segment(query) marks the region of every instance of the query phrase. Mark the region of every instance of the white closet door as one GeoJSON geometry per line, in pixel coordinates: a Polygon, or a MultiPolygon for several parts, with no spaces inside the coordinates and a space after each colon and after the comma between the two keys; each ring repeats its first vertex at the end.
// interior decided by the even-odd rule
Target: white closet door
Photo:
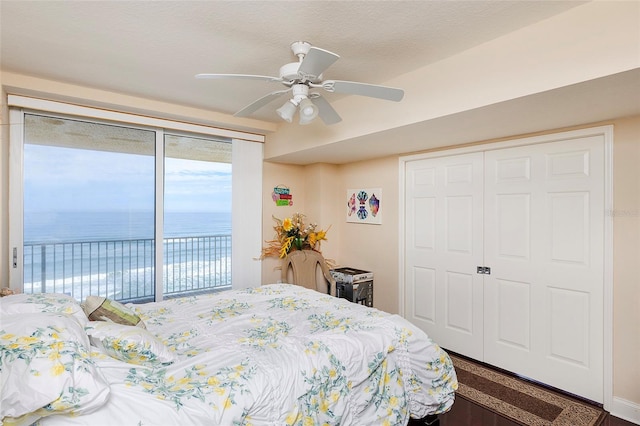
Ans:
{"type": "Polygon", "coordinates": [[[413,161],[406,164],[405,223],[406,227],[405,250],[405,313],[408,319],[422,328],[432,339],[445,348],[479,359],[483,357],[483,297],[482,276],[476,273],[477,266],[482,265],[483,187],[482,171],[483,153],[471,153],[462,155],[413,161]]]}
{"type": "Polygon", "coordinates": [[[484,264],[491,267],[491,275],[485,275],[484,294],[485,328],[484,361],[595,401],[603,402],[603,304],[604,242],[604,137],[597,136],[571,140],[485,152],[485,213],[484,264]]]}

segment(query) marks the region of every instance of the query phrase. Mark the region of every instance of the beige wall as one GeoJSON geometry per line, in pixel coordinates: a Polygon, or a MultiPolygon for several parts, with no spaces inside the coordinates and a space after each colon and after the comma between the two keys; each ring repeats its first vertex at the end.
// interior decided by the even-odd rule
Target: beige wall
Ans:
{"type": "MultiPolygon", "coordinates": [[[[273,228],[275,224],[273,217],[281,219],[292,216],[295,212],[306,213],[308,212],[305,205],[305,194],[307,194],[305,180],[304,167],[300,166],[265,163],[263,166],[263,213],[262,232],[264,241],[272,240],[275,236],[275,232],[273,228]],[[273,200],[271,195],[275,186],[283,186],[288,187],[292,196],[293,205],[289,206],[277,206],[273,200]]],[[[262,260],[262,283],[264,284],[280,282],[281,273],[280,268],[280,261],[276,258],[269,257],[262,260]]],[[[310,220],[318,221],[318,219],[310,216],[310,220]]]]}
{"type": "MultiPolygon", "coordinates": [[[[398,235],[399,165],[397,156],[322,169],[317,166],[286,166],[266,163],[264,178],[265,182],[304,182],[309,180],[307,171],[312,169],[313,185],[297,185],[295,195],[299,198],[307,200],[313,198],[313,202],[307,202],[296,211],[321,212],[313,218],[324,225],[326,217],[330,217],[332,225],[330,236],[332,244],[330,253],[337,253],[336,261],[340,265],[374,271],[374,307],[392,313],[397,313],[399,309],[398,262],[398,235]],[[357,187],[382,187],[384,206],[382,225],[372,225],[345,223],[345,189],[357,187]],[[296,191],[310,190],[326,180],[332,189],[326,192],[327,197],[316,198],[310,193],[306,195],[296,191]],[[317,202],[321,199],[325,205],[318,209],[317,202]]],[[[640,316],[640,275],[637,268],[640,263],[640,116],[596,124],[614,124],[614,261],[613,376],[614,396],[636,405],[640,403],[640,316]]],[[[265,238],[270,237],[270,228],[265,227],[265,238]]],[[[265,218],[273,210],[266,207],[265,218]]],[[[263,278],[268,274],[268,270],[263,269],[263,278]]]]}
{"type": "MultiPolygon", "coordinates": [[[[337,190],[340,186],[337,180],[339,176],[338,166],[326,164],[318,164],[307,166],[285,165],[266,162],[263,168],[263,240],[267,241],[275,237],[273,216],[279,219],[292,216],[295,212],[306,215],[307,223],[316,223],[319,229],[328,230],[327,241],[321,242],[321,249],[324,256],[330,261],[337,259],[341,236],[338,226],[339,222],[336,218],[338,207],[336,200],[337,190]],[[271,195],[275,186],[282,186],[288,187],[293,197],[291,206],[277,206],[271,195]]],[[[279,259],[270,257],[263,260],[262,273],[262,284],[279,282],[281,275],[279,259]]]]}
{"type": "MultiPolygon", "coordinates": [[[[322,229],[330,228],[327,235],[328,240],[323,242],[321,248],[323,255],[338,266],[347,266],[374,272],[374,307],[392,313],[398,313],[398,211],[397,206],[398,192],[397,157],[340,166],[324,164],[316,164],[308,166],[297,166],[265,163],[263,180],[264,194],[264,212],[263,229],[264,241],[274,237],[272,214],[281,219],[297,212],[304,214],[322,229]],[[383,200],[383,223],[379,225],[346,223],[346,189],[351,188],[366,188],[382,188],[383,200]],[[293,196],[294,206],[276,207],[271,197],[273,187],[280,184],[289,187],[293,196]]],[[[262,276],[264,284],[278,281],[280,277],[279,259],[269,258],[264,260],[262,276]]]]}
{"type": "Polygon", "coordinates": [[[392,313],[397,313],[399,305],[398,294],[398,219],[399,211],[397,207],[398,198],[398,161],[396,156],[382,159],[340,166],[340,188],[337,188],[338,209],[340,213],[338,226],[341,236],[338,264],[374,272],[374,307],[392,313]],[[382,188],[381,207],[382,225],[346,223],[346,190],[352,188],[382,188]]]}
{"type": "Polygon", "coordinates": [[[614,316],[613,320],[614,336],[613,364],[614,372],[614,395],[640,404],[640,274],[637,269],[640,264],[640,116],[614,121],[614,233],[614,316]]]}

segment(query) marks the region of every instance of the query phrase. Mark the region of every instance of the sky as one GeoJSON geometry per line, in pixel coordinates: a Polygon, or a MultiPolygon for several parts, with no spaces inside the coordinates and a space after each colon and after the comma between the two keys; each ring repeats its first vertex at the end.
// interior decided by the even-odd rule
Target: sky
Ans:
{"type": "MultiPolygon", "coordinates": [[[[24,212],[45,211],[68,211],[153,210],[154,200],[154,158],[150,156],[25,144],[24,149],[24,212]]],[[[167,158],[165,162],[165,211],[231,212],[231,164],[167,158]]]]}

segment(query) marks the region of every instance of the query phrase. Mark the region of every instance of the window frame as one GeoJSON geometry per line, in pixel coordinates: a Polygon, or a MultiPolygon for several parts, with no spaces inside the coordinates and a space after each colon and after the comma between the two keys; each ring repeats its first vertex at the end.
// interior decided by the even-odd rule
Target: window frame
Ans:
{"type": "MultiPolygon", "coordinates": [[[[23,284],[23,192],[24,170],[23,164],[24,114],[36,114],[144,129],[154,131],[156,136],[155,147],[156,184],[155,189],[155,227],[154,236],[157,241],[162,241],[164,232],[163,214],[164,200],[164,144],[165,134],[182,134],[231,140],[232,146],[232,265],[231,270],[232,288],[246,288],[261,285],[261,263],[254,259],[260,253],[262,236],[262,168],[264,136],[197,124],[82,106],[47,100],[8,95],[10,132],[9,145],[9,206],[10,288],[21,293],[23,284]]],[[[163,268],[157,268],[163,261],[163,244],[156,244],[155,261],[155,301],[163,300],[163,268]]]]}

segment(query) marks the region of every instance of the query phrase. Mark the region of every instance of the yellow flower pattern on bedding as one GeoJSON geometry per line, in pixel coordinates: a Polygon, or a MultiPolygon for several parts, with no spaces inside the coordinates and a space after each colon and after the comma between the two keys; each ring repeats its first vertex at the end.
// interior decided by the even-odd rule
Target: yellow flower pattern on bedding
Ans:
{"type": "Polygon", "coordinates": [[[168,348],[179,356],[192,357],[197,355],[202,352],[209,352],[209,348],[200,349],[189,342],[193,339],[196,339],[200,334],[199,330],[195,328],[192,328],[187,330],[170,334],[163,342],[168,348]]]}
{"type": "Polygon", "coordinates": [[[144,390],[160,399],[172,402],[179,411],[190,399],[205,400],[215,410],[223,411],[236,404],[236,398],[247,391],[246,386],[256,371],[256,366],[251,366],[249,360],[245,360],[240,363],[229,367],[225,367],[213,372],[208,371],[205,364],[196,364],[182,371],[176,371],[165,369],[130,369],[125,381],[128,386],[141,386],[144,390]]]}
{"type": "Polygon", "coordinates": [[[294,298],[290,297],[278,297],[272,299],[269,301],[270,309],[276,309],[292,311],[307,310],[310,306],[307,301],[294,298]]]}
{"type": "Polygon", "coordinates": [[[223,321],[226,319],[236,317],[251,309],[251,305],[247,303],[241,303],[236,301],[224,299],[218,302],[217,302],[213,309],[206,313],[198,315],[199,318],[206,318],[208,324],[212,324],[217,321],[223,321]]]}
{"type": "Polygon", "coordinates": [[[147,330],[140,327],[103,321],[91,321],[85,328],[92,344],[113,358],[131,364],[151,366],[170,364],[176,360],[175,354],[159,339],[147,330]]]}
{"type": "Polygon", "coordinates": [[[4,424],[31,424],[39,418],[59,413],[79,414],[95,408],[105,402],[109,392],[109,388],[101,373],[97,370],[89,350],[89,342],[78,321],[70,315],[62,313],[41,312],[16,314],[2,316],[0,334],[0,373],[1,377],[0,404],[0,418],[4,424]],[[20,395],[29,395],[28,399],[20,395]]]}
{"type": "Polygon", "coordinates": [[[407,411],[405,403],[406,396],[403,390],[404,389],[403,376],[401,371],[395,363],[388,358],[385,353],[380,352],[369,362],[368,366],[371,380],[369,385],[364,389],[371,397],[371,405],[379,408],[376,413],[382,425],[385,421],[391,424],[401,424],[402,420],[407,417],[407,411]]]}
{"type": "Polygon", "coordinates": [[[158,325],[160,324],[164,324],[173,320],[172,313],[173,315],[173,310],[168,307],[161,307],[157,309],[147,311],[139,310],[132,306],[132,309],[142,320],[145,324],[150,323],[158,325]]]}
{"type": "Polygon", "coordinates": [[[307,388],[306,393],[299,398],[296,409],[287,415],[286,425],[329,425],[342,424],[342,417],[339,413],[343,412],[348,400],[344,398],[350,393],[351,385],[345,373],[344,366],[325,344],[317,341],[308,343],[305,352],[311,354],[323,362],[311,370],[302,372],[302,377],[307,388]]]}
{"type": "Polygon", "coordinates": [[[312,327],[311,328],[312,332],[325,331],[341,332],[346,333],[350,331],[360,331],[369,327],[354,320],[354,318],[348,317],[339,317],[331,312],[325,312],[322,314],[313,314],[308,317],[312,327]]]}
{"type": "MultiPolygon", "coordinates": [[[[73,366],[73,361],[75,358],[88,359],[88,354],[85,348],[73,341],[59,341],[59,334],[65,332],[61,328],[53,326],[37,327],[30,335],[24,336],[18,336],[9,333],[0,335],[0,349],[3,355],[0,361],[0,369],[4,363],[21,359],[29,363],[35,359],[45,357],[51,362],[48,371],[51,376],[58,376],[66,371],[70,371],[73,366]]],[[[43,372],[36,370],[29,370],[30,375],[39,375],[43,372]]]]}
{"type": "Polygon", "coordinates": [[[135,425],[140,420],[142,424],[212,424],[241,426],[284,425],[306,426],[348,424],[405,425],[410,415],[420,417],[448,410],[453,402],[456,379],[455,372],[448,356],[417,328],[400,317],[297,286],[285,284],[273,284],[209,295],[138,305],[128,305],[144,320],[148,331],[158,338],[177,359],[170,365],[157,364],[141,366],[122,362],[104,356],[96,362],[107,367],[112,377],[112,393],[123,397],[110,399],[111,408],[97,411],[79,420],[60,417],[60,422],[44,422],[41,426],[78,426],[82,424],[108,424],[115,409],[135,425]]]}
{"type": "Polygon", "coordinates": [[[245,330],[245,337],[241,337],[238,342],[244,345],[248,345],[256,348],[263,349],[267,347],[272,348],[280,348],[279,340],[287,336],[291,328],[291,327],[288,323],[276,320],[272,318],[259,318],[254,316],[251,322],[256,325],[252,328],[245,330]]]}

